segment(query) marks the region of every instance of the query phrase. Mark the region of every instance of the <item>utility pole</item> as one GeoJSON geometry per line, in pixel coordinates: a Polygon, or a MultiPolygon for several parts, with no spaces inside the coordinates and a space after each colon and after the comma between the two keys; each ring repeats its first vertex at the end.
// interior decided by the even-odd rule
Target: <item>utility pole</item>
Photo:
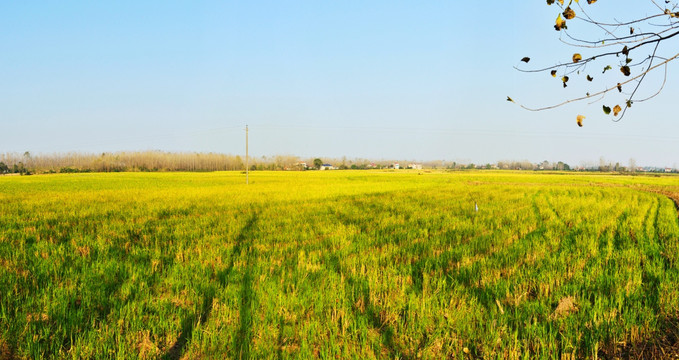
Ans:
{"type": "Polygon", "coordinates": [[[246,125],[246,130],[245,128],[246,136],[245,142],[246,152],[246,185],[250,184],[249,183],[249,163],[248,144],[248,125],[246,125]]]}

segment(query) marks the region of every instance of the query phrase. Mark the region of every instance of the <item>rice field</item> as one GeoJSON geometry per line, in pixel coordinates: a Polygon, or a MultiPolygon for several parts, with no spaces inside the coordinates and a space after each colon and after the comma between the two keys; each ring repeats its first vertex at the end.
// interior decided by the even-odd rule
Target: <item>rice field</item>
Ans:
{"type": "Polygon", "coordinates": [[[507,172],[316,171],[312,172],[251,172],[249,186],[239,172],[72,174],[0,177],[0,359],[198,359],[306,359],[310,358],[389,359],[534,359],[607,358],[631,356],[659,344],[669,348],[679,317],[679,224],[674,203],[666,195],[679,194],[679,177],[657,177],[507,172]]]}

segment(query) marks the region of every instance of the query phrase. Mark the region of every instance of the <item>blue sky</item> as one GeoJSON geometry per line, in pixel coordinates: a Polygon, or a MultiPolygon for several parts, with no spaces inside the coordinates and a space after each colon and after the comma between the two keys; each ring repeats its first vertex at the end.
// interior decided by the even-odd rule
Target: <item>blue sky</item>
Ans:
{"type": "MultiPolygon", "coordinates": [[[[564,161],[576,165],[601,159],[626,164],[631,157],[641,164],[672,167],[679,163],[679,134],[676,120],[676,64],[669,67],[669,82],[657,99],[634,106],[621,122],[615,123],[601,112],[601,103],[580,103],[549,111],[531,113],[505,101],[507,94],[529,106],[550,105],[570,96],[599,89],[573,79],[567,90],[547,74],[522,74],[513,69],[524,55],[532,57],[531,66],[552,65],[571,56],[575,49],[560,43],[552,26],[559,9],[540,2],[410,2],[376,1],[210,2],[178,1],[48,2],[2,2],[0,15],[0,152],[97,152],[127,150],[208,151],[239,154],[244,152],[244,125],[250,126],[250,150],[254,156],[284,154],[315,156],[458,161],[483,163],[501,160],[564,161]],[[583,129],[574,121],[577,114],[587,115],[583,129]]],[[[601,1],[591,7],[593,15],[623,19],[656,11],[648,1],[626,0],[613,3],[601,1]],[[609,13],[622,7],[631,13],[609,13]]],[[[658,76],[647,79],[649,93],[658,88],[658,76]]],[[[674,55],[676,40],[664,54],[674,55]]],[[[577,32],[576,21],[569,26],[577,32]]]]}

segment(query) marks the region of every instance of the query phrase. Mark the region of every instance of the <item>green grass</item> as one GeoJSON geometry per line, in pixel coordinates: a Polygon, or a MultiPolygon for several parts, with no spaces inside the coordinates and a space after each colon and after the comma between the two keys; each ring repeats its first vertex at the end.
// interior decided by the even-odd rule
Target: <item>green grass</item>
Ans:
{"type": "Polygon", "coordinates": [[[679,178],[484,172],[444,173],[338,171],[293,173],[253,172],[250,186],[243,185],[244,175],[237,173],[142,173],[53,175],[0,178],[0,354],[22,358],[359,358],[553,358],[614,356],[629,347],[658,339],[677,318],[679,306],[679,226],[674,205],[665,195],[647,191],[679,192],[679,178]]]}

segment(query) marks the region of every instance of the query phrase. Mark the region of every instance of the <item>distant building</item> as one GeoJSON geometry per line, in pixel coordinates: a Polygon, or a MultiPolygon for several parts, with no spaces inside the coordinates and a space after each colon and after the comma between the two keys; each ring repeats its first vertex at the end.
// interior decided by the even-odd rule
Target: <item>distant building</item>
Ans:
{"type": "Polygon", "coordinates": [[[412,169],[420,170],[422,169],[422,165],[420,164],[416,164],[412,163],[414,164],[409,164],[407,168],[412,169]]]}
{"type": "Polygon", "coordinates": [[[400,169],[400,167],[399,163],[394,163],[393,166],[394,169],[400,169]]]}
{"type": "Polygon", "coordinates": [[[333,170],[336,169],[332,166],[334,165],[329,164],[325,163],[327,164],[322,164],[320,168],[320,170],[333,170]]]}

